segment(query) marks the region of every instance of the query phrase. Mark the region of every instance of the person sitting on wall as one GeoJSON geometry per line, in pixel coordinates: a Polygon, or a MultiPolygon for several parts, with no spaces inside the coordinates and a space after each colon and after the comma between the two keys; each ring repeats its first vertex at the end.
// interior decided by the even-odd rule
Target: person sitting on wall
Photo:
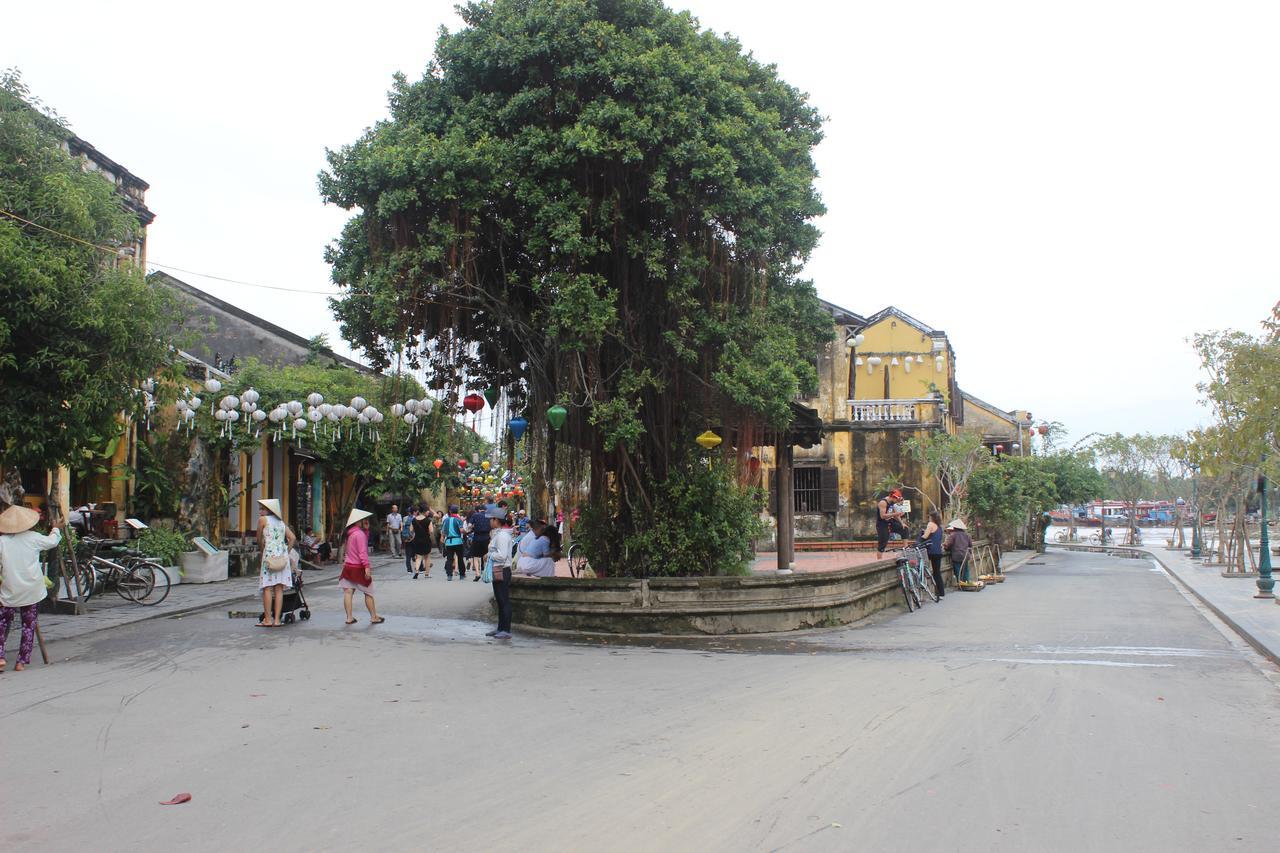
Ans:
{"type": "Polygon", "coordinates": [[[906,529],[900,519],[904,515],[897,507],[898,502],[902,500],[902,494],[900,490],[895,488],[877,501],[876,513],[874,518],[877,537],[877,559],[882,559],[892,532],[897,533],[901,536],[906,529]]]}
{"type": "Polygon", "coordinates": [[[331,555],[331,546],[326,542],[320,540],[315,536],[314,528],[308,527],[301,541],[303,559],[319,563],[327,562],[331,555]]]}

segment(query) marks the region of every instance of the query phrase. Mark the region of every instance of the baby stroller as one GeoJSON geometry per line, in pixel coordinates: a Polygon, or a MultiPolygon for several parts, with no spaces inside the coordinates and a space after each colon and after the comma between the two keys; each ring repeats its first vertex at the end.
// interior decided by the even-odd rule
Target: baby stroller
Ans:
{"type": "MultiPolygon", "coordinates": [[[[304,620],[310,620],[311,612],[304,596],[303,589],[304,582],[301,573],[293,575],[293,584],[291,588],[285,590],[282,597],[281,618],[285,624],[291,624],[298,618],[304,620]],[[299,612],[295,615],[295,610],[299,612]]],[[[266,614],[259,614],[259,622],[263,619],[266,614]]]]}

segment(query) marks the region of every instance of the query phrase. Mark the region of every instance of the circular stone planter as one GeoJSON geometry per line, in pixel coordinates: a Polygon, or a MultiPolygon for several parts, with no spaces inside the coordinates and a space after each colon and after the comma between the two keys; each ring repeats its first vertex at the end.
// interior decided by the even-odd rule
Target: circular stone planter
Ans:
{"type": "Polygon", "coordinates": [[[530,627],[583,633],[708,635],[767,633],[849,624],[882,609],[902,603],[895,558],[830,572],[726,577],[627,579],[512,578],[513,622],[530,627]]]}

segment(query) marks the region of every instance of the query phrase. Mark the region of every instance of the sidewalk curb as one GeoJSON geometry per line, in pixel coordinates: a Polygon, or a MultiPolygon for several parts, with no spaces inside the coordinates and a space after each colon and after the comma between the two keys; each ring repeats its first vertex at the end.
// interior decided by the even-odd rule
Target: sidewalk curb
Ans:
{"type": "MultiPolygon", "coordinates": [[[[145,622],[168,618],[177,618],[206,610],[222,607],[254,596],[252,591],[174,610],[162,612],[149,612],[134,619],[117,624],[98,627],[67,637],[59,638],[57,642],[67,642],[81,639],[97,633],[119,629],[145,622]]],[[[333,578],[314,581],[315,587],[337,583],[339,576],[335,575],[333,578]]],[[[313,584],[307,584],[309,589],[313,584]]]]}
{"type": "Polygon", "coordinates": [[[1199,601],[1232,629],[1257,652],[1274,664],[1280,666],[1280,655],[1261,642],[1237,622],[1202,595],[1159,557],[1148,551],[1142,551],[1161,566],[1182,587],[1191,593],[1199,601]]]}

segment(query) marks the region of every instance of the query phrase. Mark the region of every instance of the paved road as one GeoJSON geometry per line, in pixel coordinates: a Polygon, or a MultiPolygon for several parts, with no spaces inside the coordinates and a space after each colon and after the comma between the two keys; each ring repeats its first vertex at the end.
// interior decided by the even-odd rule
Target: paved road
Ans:
{"type": "Polygon", "coordinates": [[[0,676],[0,750],[6,769],[0,786],[0,850],[356,849],[1069,851],[1274,850],[1280,826],[1275,794],[1280,758],[1280,679],[1274,666],[1219,631],[1151,562],[1085,554],[1051,554],[1015,572],[1004,585],[976,594],[956,593],[916,614],[891,613],[852,629],[781,638],[621,644],[522,638],[507,648],[485,639],[483,585],[389,576],[379,581],[386,625],[343,627],[332,590],[315,592],[313,621],[271,632],[216,613],[142,623],[58,645],[65,662],[0,676]],[[187,805],[161,807],[156,802],[184,790],[194,796],[187,805]]]}

